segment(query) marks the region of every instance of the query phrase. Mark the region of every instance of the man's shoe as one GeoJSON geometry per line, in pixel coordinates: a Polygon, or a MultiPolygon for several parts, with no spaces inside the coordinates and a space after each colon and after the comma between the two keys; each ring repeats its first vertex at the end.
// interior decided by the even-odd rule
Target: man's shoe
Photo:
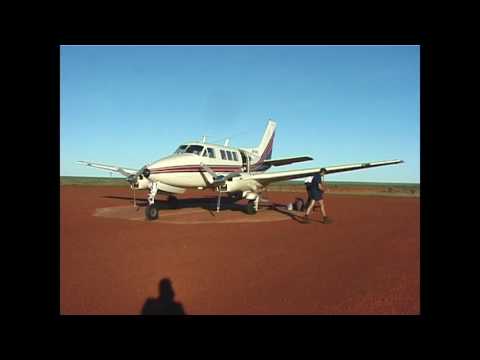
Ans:
{"type": "Polygon", "coordinates": [[[332,222],[328,217],[324,217],[322,221],[323,224],[330,224],[332,222]]]}

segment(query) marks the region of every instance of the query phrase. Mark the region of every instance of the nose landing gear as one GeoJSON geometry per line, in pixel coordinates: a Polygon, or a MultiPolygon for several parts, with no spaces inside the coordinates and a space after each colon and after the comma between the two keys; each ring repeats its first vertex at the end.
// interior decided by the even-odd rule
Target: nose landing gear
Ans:
{"type": "Polygon", "coordinates": [[[154,220],[158,218],[158,213],[159,213],[158,209],[155,205],[154,202],[156,194],[158,190],[157,182],[153,182],[151,186],[150,191],[148,198],[148,203],[149,203],[145,210],[145,214],[147,219],[150,220],[154,220]]]}
{"type": "Polygon", "coordinates": [[[153,203],[152,205],[148,205],[145,210],[145,214],[147,219],[150,220],[154,220],[158,218],[158,216],[159,212],[157,208],[153,203]]]}

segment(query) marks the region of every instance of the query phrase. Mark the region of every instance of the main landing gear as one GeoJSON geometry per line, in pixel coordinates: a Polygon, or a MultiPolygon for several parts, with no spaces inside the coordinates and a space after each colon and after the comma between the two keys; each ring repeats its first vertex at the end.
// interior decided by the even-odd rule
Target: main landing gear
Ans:
{"type": "Polygon", "coordinates": [[[246,213],[250,215],[254,215],[256,212],[255,205],[255,201],[253,200],[249,200],[246,209],[246,213]]]}
{"type": "Polygon", "coordinates": [[[255,200],[248,200],[248,203],[246,209],[246,213],[250,215],[252,215],[256,214],[258,210],[258,206],[260,198],[258,195],[255,200]]]}

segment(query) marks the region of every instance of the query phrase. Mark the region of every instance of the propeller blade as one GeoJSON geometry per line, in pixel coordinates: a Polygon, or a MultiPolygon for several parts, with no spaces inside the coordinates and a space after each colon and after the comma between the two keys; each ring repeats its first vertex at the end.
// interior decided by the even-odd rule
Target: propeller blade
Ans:
{"type": "Polygon", "coordinates": [[[217,213],[219,213],[221,198],[222,193],[221,193],[219,189],[219,195],[217,201],[217,213]]]}
{"type": "Polygon", "coordinates": [[[133,204],[135,208],[136,206],[136,202],[135,191],[135,187],[133,187],[133,204]]]}
{"type": "Polygon", "coordinates": [[[218,177],[216,173],[209,167],[206,165],[202,163],[200,163],[200,166],[213,177],[214,180],[218,177]]]}
{"type": "Polygon", "coordinates": [[[213,171],[210,167],[202,163],[200,163],[200,165],[204,171],[208,172],[213,178],[213,180],[212,184],[223,184],[228,180],[235,177],[241,176],[241,173],[231,173],[226,176],[220,175],[219,175],[213,171]]]}
{"type": "Polygon", "coordinates": [[[123,169],[119,167],[118,169],[117,167],[117,171],[124,176],[128,177],[127,178],[132,175],[133,174],[131,174],[127,172],[123,169]]]}

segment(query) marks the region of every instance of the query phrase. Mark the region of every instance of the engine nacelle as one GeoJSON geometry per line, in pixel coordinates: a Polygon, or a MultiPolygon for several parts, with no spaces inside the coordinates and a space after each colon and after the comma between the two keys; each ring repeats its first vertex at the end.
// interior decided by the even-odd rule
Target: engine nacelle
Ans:
{"type": "Polygon", "coordinates": [[[142,179],[138,178],[136,183],[133,185],[135,188],[136,189],[142,190],[143,189],[148,189],[150,186],[150,182],[146,179],[142,177],[142,179]]]}
{"type": "Polygon", "coordinates": [[[256,193],[261,191],[263,188],[257,181],[248,179],[236,179],[234,178],[230,180],[225,182],[226,190],[226,191],[231,192],[242,192],[248,191],[256,193]]]}

